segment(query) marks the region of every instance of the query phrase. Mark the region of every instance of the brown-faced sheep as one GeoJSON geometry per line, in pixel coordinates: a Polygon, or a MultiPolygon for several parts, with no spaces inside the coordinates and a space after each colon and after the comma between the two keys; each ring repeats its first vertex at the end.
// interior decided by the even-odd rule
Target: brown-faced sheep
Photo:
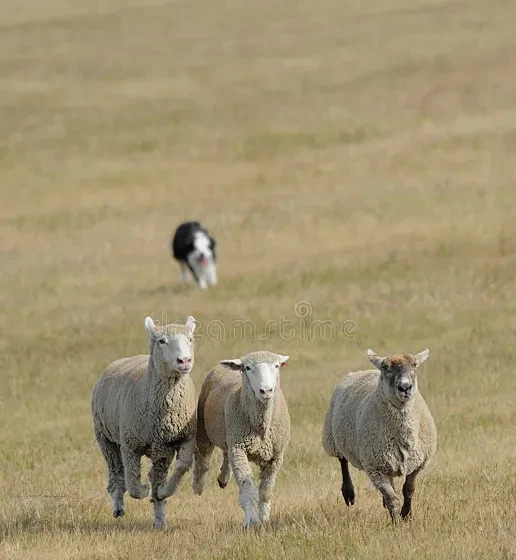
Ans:
{"type": "Polygon", "coordinates": [[[376,488],[382,493],[384,505],[388,510],[394,522],[409,515],[416,477],[434,455],[436,447],[436,428],[431,414],[418,388],[416,371],[428,357],[429,351],[425,350],[413,356],[408,354],[379,357],[369,349],[366,356],[379,369],[349,373],[335,388],[325,420],[323,431],[323,446],[328,454],[339,459],[343,478],[342,491],[345,502],[348,506],[354,504],[355,494],[348,466],[348,461],[357,468],[365,471],[376,488]],[[393,489],[393,477],[406,476],[403,488],[404,503],[400,511],[400,502],[393,489]]]}

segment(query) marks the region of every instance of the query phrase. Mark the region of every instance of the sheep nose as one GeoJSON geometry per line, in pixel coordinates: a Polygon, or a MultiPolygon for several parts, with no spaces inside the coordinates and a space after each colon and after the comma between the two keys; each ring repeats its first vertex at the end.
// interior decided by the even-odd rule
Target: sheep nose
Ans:
{"type": "Polygon", "coordinates": [[[177,359],[177,363],[181,365],[190,365],[192,361],[191,358],[187,357],[181,358],[178,357],[177,359]]]}
{"type": "Polygon", "coordinates": [[[267,398],[271,398],[273,395],[273,388],[262,388],[261,387],[260,392],[263,396],[267,398]]]}
{"type": "Polygon", "coordinates": [[[412,385],[411,383],[407,382],[403,382],[398,385],[398,390],[401,392],[407,392],[411,390],[413,386],[412,385]]]}

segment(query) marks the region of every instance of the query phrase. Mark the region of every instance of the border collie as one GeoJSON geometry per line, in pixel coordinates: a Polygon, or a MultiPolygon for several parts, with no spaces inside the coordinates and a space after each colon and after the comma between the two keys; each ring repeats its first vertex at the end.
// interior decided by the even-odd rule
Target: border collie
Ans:
{"type": "Polygon", "coordinates": [[[183,281],[188,282],[189,278],[187,269],[188,268],[201,289],[205,289],[209,286],[215,285],[217,281],[216,268],[215,240],[209,234],[197,221],[183,223],[179,225],[172,239],[171,246],[173,257],[179,262],[181,271],[181,277],[183,281]]]}

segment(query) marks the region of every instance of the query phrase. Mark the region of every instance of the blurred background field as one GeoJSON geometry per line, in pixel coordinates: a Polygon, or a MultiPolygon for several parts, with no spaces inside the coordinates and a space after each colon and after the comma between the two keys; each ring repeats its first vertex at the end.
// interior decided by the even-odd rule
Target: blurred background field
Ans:
{"type": "Polygon", "coordinates": [[[0,5],[0,337],[2,388],[0,392],[0,557],[9,559],[192,558],[448,558],[516,558],[516,284],[516,33],[516,4],[502,0],[307,1],[166,1],[4,0],[0,5]],[[292,417],[292,441],[277,486],[271,525],[255,533],[243,534],[234,481],[223,493],[213,480],[204,498],[193,496],[188,475],[179,493],[168,500],[168,532],[153,533],[150,502],[127,499],[127,515],[119,521],[111,518],[104,462],[94,440],[90,416],[91,387],[107,363],[119,357],[147,352],[143,318],[149,315],[179,320],[192,313],[201,323],[193,377],[198,389],[206,372],[219,360],[264,347],[292,357],[281,379],[292,417]],[[325,456],[320,443],[322,421],[332,389],[346,371],[367,368],[366,347],[381,353],[432,351],[420,373],[420,387],[434,415],[440,438],[432,471],[418,484],[412,522],[391,528],[379,495],[356,470],[357,505],[347,509],[341,497],[338,462],[325,456]],[[220,285],[206,292],[179,284],[179,268],[168,255],[169,235],[185,219],[198,219],[218,238],[220,285]],[[206,337],[208,321],[253,320],[257,333],[280,316],[293,321],[297,336],[287,341],[276,328],[265,341],[242,336],[206,337]],[[315,319],[354,325],[347,337],[302,336],[315,319]],[[300,314],[299,301],[310,305],[300,314]]]}

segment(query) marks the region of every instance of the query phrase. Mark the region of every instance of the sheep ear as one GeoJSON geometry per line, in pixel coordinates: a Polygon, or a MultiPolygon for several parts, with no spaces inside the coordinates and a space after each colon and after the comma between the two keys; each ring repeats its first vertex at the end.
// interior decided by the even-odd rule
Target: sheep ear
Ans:
{"type": "Polygon", "coordinates": [[[190,331],[193,334],[196,328],[196,325],[195,320],[193,316],[188,316],[186,319],[186,325],[187,327],[190,331]]]}
{"type": "Polygon", "coordinates": [[[285,355],[278,355],[277,354],[280,365],[280,368],[284,367],[289,359],[289,356],[285,355]]]}
{"type": "Polygon", "coordinates": [[[233,370],[241,371],[243,366],[242,361],[241,359],[232,359],[228,360],[224,360],[220,361],[221,365],[230,369],[233,370]]]}
{"type": "Polygon", "coordinates": [[[144,321],[144,325],[149,337],[152,338],[155,336],[155,325],[152,319],[148,316],[144,321]]]}
{"type": "Polygon", "coordinates": [[[414,358],[416,362],[416,367],[418,367],[428,358],[429,354],[429,349],[425,349],[414,356],[414,358]]]}
{"type": "Polygon", "coordinates": [[[374,365],[380,370],[383,364],[384,358],[380,357],[374,352],[370,349],[368,349],[367,352],[367,356],[370,362],[374,365]]]}

